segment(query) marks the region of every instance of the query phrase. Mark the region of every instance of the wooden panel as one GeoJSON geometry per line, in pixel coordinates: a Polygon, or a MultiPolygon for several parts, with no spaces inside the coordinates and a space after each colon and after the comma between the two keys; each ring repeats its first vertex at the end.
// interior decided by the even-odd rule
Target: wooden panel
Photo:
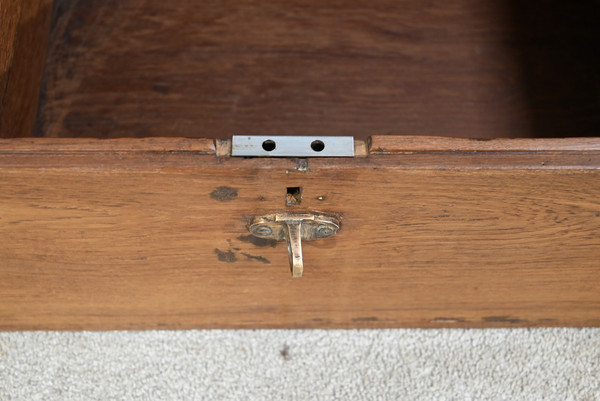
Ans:
{"type": "Polygon", "coordinates": [[[4,0],[0,5],[0,87],[0,105],[2,105],[13,59],[15,42],[15,36],[20,15],[22,1],[18,0],[4,0]]]}
{"type": "Polygon", "coordinates": [[[225,138],[237,133],[348,135],[397,134],[495,137],[546,136],[596,136],[600,130],[599,62],[594,54],[598,25],[591,2],[533,2],[525,7],[519,3],[470,0],[443,1],[389,0],[376,2],[359,0],[321,2],[304,0],[259,2],[251,0],[234,1],[144,0],[89,2],[61,0],[47,62],[44,105],[37,136],[83,137],[205,136],[225,138]]]}
{"type": "Polygon", "coordinates": [[[552,139],[548,138],[542,139],[523,138],[515,139],[496,139],[492,140],[471,138],[450,138],[430,136],[426,137],[412,136],[373,136],[369,139],[370,153],[390,154],[404,152],[505,152],[509,153],[522,152],[528,152],[528,158],[540,152],[551,152],[555,151],[564,152],[595,152],[600,151],[600,138],[570,138],[552,139]]]}
{"type": "Polygon", "coordinates": [[[16,137],[31,136],[34,127],[39,100],[41,79],[50,28],[50,22],[52,11],[52,0],[2,0],[0,7],[0,137],[16,137]]]}
{"type": "Polygon", "coordinates": [[[136,152],[192,152],[196,154],[216,154],[215,141],[211,139],[197,138],[141,138],[133,141],[127,138],[109,139],[99,139],[91,138],[74,140],[66,138],[18,138],[14,139],[0,139],[0,152],[8,154],[27,153],[38,159],[42,154],[63,155],[77,154],[91,152],[102,157],[102,152],[108,152],[108,158],[116,152],[123,152],[127,153],[136,152]]]}
{"type": "MultiPolygon", "coordinates": [[[[387,154],[375,152],[364,158],[307,160],[215,157],[201,140],[185,140],[188,148],[178,151],[174,140],[166,140],[165,152],[158,151],[160,139],[155,139],[147,152],[132,143],[133,151],[84,148],[82,152],[46,141],[39,151],[2,144],[0,151],[0,329],[115,329],[249,327],[416,327],[600,326],[600,150],[573,151],[574,142],[552,143],[548,149],[508,152],[421,151],[417,145],[414,152],[387,154]],[[297,279],[290,278],[285,244],[255,240],[247,234],[246,225],[253,215],[287,210],[328,212],[342,215],[342,230],[333,238],[304,243],[305,277],[297,279]],[[287,186],[303,187],[302,205],[285,207],[287,186]]],[[[588,145],[596,150],[600,139],[588,145]]]]}

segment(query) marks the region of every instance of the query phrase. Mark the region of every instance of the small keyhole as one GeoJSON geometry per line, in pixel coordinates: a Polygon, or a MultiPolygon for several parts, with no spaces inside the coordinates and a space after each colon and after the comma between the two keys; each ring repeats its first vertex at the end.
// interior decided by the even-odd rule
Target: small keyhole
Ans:
{"type": "Polygon", "coordinates": [[[286,205],[298,205],[301,203],[302,193],[302,188],[300,187],[287,187],[286,196],[286,205]]]}

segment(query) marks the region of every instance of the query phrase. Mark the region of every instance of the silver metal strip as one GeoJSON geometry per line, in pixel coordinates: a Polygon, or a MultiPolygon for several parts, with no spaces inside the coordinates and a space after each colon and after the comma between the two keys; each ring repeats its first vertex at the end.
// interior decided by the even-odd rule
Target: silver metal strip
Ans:
{"type": "Polygon", "coordinates": [[[235,135],[232,139],[232,156],[286,157],[354,157],[354,138],[350,136],[249,136],[235,135]]]}

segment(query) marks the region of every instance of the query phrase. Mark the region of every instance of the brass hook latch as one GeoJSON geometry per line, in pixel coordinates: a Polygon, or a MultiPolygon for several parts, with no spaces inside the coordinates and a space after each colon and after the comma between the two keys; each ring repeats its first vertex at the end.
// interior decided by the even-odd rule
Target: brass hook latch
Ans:
{"type": "Polygon", "coordinates": [[[303,273],[302,240],[310,240],[329,237],[334,235],[340,230],[340,223],[338,219],[334,217],[320,214],[304,213],[280,213],[268,215],[260,216],[253,219],[248,228],[252,235],[260,238],[280,240],[286,239],[292,277],[301,277],[303,273]]]}

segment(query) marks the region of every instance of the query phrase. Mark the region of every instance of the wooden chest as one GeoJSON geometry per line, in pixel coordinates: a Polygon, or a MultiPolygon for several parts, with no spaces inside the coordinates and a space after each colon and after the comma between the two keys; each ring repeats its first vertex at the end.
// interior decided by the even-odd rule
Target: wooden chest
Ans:
{"type": "Polygon", "coordinates": [[[145,329],[156,328],[596,326],[600,325],[600,137],[600,61],[596,51],[598,7],[590,4],[522,5],[473,1],[355,1],[217,2],[136,0],[99,2],[8,0],[0,10],[0,330],[47,329],[145,329]],[[327,136],[354,136],[353,157],[233,157],[232,135],[292,136],[311,135],[328,147],[327,136]],[[286,241],[252,235],[252,223],[262,216],[323,216],[336,219],[336,235],[302,242],[303,277],[291,278],[286,241]]]}

